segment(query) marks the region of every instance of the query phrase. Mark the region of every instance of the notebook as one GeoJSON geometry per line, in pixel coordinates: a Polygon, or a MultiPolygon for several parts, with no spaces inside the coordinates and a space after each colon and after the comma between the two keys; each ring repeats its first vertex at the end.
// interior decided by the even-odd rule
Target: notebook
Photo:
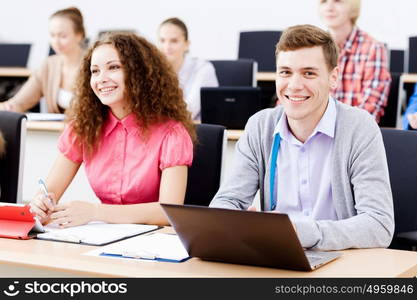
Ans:
{"type": "Polygon", "coordinates": [[[190,256],[208,260],[230,263],[243,264],[306,271],[311,271],[339,257],[341,253],[333,252],[305,251],[302,247],[288,215],[284,214],[224,209],[195,206],[166,204],[160,203],[163,209],[190,256]]]}
{"type": "Polygon", "coordinates": [[[131,224],[111,224],[99,222],[92,222],[88,224],[61,229],[50,225],[44,227],[46,232],[37,235],[37,239],[75,243],[98,246],[104,245],[118,241],[158,229],[159,227],[155,225],[131,224]]]}
{"type": "Polygon", "coordinates": [[[4,43],[0,43],[0,67],[26,67],[27,65],[29,55],[31,47],[31,44],[26,44],[4,43]]]}
{"type": "Polygon", "coordinates": [[[261,92],[259,87],[219,87],[215,88],[201,88],[201,123],[216,124],[222,125],[229,129],[244,129],[247,121],[250,117],[262,108],[261,101],[261,92]]]}

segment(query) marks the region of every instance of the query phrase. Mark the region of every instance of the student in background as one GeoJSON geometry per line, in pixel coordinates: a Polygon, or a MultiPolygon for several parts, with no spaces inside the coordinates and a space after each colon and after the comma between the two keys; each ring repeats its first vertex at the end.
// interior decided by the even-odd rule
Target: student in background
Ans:
{"type": "Polygon", "coordinates": [[[83,59],[76,87],[76,94],[69,112],[69,122],[58,142],[59,154],[47,178],[46,183],[52,203],[40,190],[31,203],[33,211],[45,222],[50,218],[52,222],[63,227],[73,226],[95,221],[102,221],[110,223],[128,223],[169,224],[158,202],[182,204],[184,200],[186,187],[188,166],[192,164],[193,152],[194,126],[189,116],[176,75],[165,58],[157,48],[143,38],[130,33],[117,33],[104,36],[94,44],[83,59]],[[82,201],[74,201],[63,204],[59,203],[60,198],[76,174],[82,162],[93,190],[101,201],[99,204],[82,201]]]}
{"type": "Polygon", "coordinates": [[[233,171],[215,196],[210,206],[234,209],[249,209],[259,188],[262,210],[287,213],[293,223],[303,247],[327,250],[354,248],[386,247],[390,244],[394,230],[394,219],[392,198],[387,163],[381,132],[373,118],[366,112],[334,100],[329,94],[331,89],[337,85],[338,71],[337,63],[338,50],[329,33],[310,25],[293,26],[284,31],[276,48],[277,66],[276,91],[282,105],[261,111],[250,118],[243,134],[236,145],[233,171]]]}
{"type": "Polygon", "coordinates": [[[411,96],[406,110],[403,117],[402,121],[403,125],[403,129],[407,130],[410,129],[417,129],[417,83],[414,88],[414,92],[412,96],[411,96]]]}
{"type": "Polygon", "coordinates": [[[48,57],[39,69],[34,72],[16,95],[7,101],[0,104],[0,110],[8,110],[18,112],[24,112],[36,105],[40,101],[43,96],[46,99],[47,111],[51,113],[61,113],[68,107],[73,96],[76,75],[84,52],[83,48],[85,37],[85,31],[81,12],[76,7],[72,7],[57,11],[50,16],[49,24],[50,44],[56,54],[48,57]]]}
{"type": "Polygon", "coordinates": [[[330,33],[340,49],[338,62],[339,70],[339,82],[337,87],[331,91],[334,98],[346,104],[363,108],[373,115],[377,122],[384,114],[384,109],[387,104],[389,89],[391,78],[388,68],[387,61],[387,51],[384,45],[378,42],[356,26],[356,21],[359,16],[361,0],[320,0],[319,9],[320,17],[329,29],[330,33]]]}
{"type": "Polygon", "coordinates": [[[177,18],[171,18],[162,22],[159,28],[158,36],[159,46],[160,50],[164,53],[171,65],[178,75],[181,87],[183,91],[188,110],[191,112],[193,120],[201,121],[201,112],[200,91],[201,87],[216,87],[219,85],[213,65],[209,62],[198,58],[192,57],[187,53],[189,49],[188,31],[184,22],[177,18]]]}

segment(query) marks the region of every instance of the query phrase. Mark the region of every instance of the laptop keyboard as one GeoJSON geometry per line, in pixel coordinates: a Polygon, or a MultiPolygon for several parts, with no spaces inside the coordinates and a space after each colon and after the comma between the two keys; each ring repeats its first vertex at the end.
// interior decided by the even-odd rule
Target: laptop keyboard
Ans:
{"type": "Polygon", "coordinates": [[[322,259],[323,257],[311,255],[307,255],[307,258],[309,262],[311,265],[315,265],[318,261],[322,259]]]}

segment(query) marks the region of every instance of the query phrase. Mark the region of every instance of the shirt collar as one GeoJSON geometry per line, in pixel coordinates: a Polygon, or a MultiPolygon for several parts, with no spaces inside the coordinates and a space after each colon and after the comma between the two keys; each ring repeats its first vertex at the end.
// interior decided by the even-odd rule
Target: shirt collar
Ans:
{"type": "Polygon", "coordinates": [[[340,50],[343,50],[347,52],[351,52],[352,51],[352,47],[355,40],[358,34],[358,27],[354,26],[351,32],[345,42],[342,49],[340,50]]]}
{"type": "Polygon", "coordinates": [[[130,134],[131,133],[135,133],[138,131],[138,127],[136,117],[133,112],[131,113],[126,116],[122,119],[120,120],[114,116],[110,109],[109,108],[107,119],[105,123],[104,132],[104,136],[106,136],[110,134],[119,124],[130,134]]]}
{"type": "MultiPolygon", "coordinates": [[[[334,139],[335,128],[336,124],[336,114],[337,114],[335,101],[331,96],[329,99],[328,104],[324,114],[309,138],[313,136],[319,132],[324,134],[334,139]]],[[[279,132],[281,139],[288,141],[292,141],[292,142],[296,140],[290,130],[288,126],[287,118],[285,112],[283,112],[282,116],[279,120],[275,128],[274,132],[274,136],[279,132]]]]}

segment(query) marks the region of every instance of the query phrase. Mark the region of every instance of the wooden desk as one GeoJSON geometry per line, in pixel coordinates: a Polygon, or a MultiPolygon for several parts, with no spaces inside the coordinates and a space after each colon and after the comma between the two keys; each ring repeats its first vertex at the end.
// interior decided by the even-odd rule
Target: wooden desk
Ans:
{"type": "Polygon", "coordinates": [[[382,249],[360,249],[343,251],[342,257],[312,272],[304,272],[240,265],[203,261],[195,258],[182,263],[172,263],[152,261],[145,261],[134,259],[117,259],[105,257],[93,257],[82,254],[97,247],[58,242],[35,240],[17,240],[0,238],[0,277],[151,277],[300,277],[412,277],[417,275],[417,252],[382,249]]]}
{"type": "Polygon", "coordinates": [[[14,67],[0,67],[0,77],[29,77],[31,73],[31,71],[30,70],[26,68],[14,67]]]}
{"type": "Polygon", "coordinates": [[[276,73],[274,72],[258,72],[256,75],[256,80],[259,81],[275,81],[276,77],[276,73]]]}

